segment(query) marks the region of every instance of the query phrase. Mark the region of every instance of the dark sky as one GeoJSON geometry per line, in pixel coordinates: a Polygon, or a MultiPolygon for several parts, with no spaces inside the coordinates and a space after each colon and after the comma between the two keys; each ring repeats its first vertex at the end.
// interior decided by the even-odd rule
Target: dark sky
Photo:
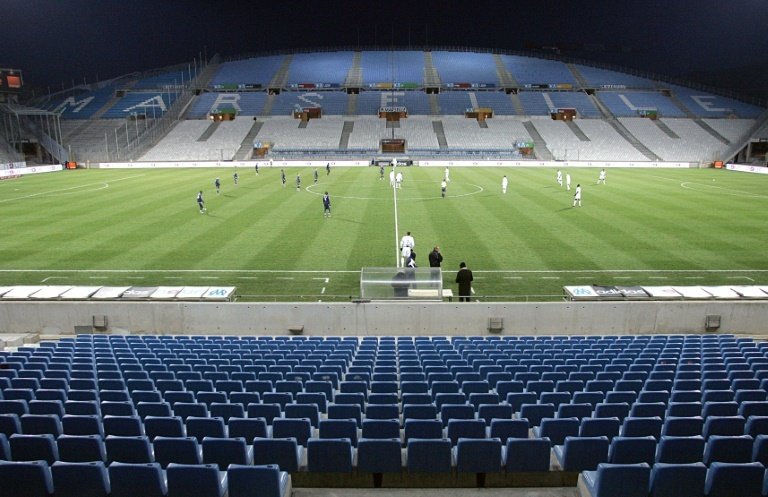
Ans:
{"type": "Polygon", "coordinates": [[[560,46],[565,54],[673,76],[689,75],[695,72],[730,73],[729,84],[750,87],[766,87],[755,71],[743,67],[763,68],[764,77],[768,66],[768,0],[500,0],[492,1],[410,0],[304,1],[162,0],[0,0],[0,67],[22,68],[27,85],[60,87],[85,80],[89,81],[191,61],[202,53],[230,56],[267,50],[306,47],[375,45],[385,46],[462,46],[519,50],[532,46],[560,46]]]}

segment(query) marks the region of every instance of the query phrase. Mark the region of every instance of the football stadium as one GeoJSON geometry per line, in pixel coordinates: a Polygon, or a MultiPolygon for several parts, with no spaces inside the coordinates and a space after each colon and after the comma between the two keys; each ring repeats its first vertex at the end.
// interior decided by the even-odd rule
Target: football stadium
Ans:
{"type": "Polygon", "coordinates": [[[0,69],[0,442],[0,496],[26,497],[436,495],[648,497],[761,496],[768,494],[768,265],[765,254],[768,201],[768,103],[733,91],[548,52],[474,48],[390,46],[273,51],[227,57],[219,54],[36,95],[25,92],[24,67],[0,69]]]}

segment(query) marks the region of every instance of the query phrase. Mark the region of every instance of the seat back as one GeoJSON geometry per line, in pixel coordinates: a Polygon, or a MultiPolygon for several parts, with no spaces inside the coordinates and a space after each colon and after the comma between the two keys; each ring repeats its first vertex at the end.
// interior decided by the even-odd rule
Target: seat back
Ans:
{"type": "Polygon", "coordinates": [[[656,462],[675,464],[688,464],[702,461],[705,444],[704,438],[700,435],[687,437],[671,436],[662,435],[657,446],[656,458],[656,462]]]}
{"type": "Polygon", "coordinates": [[[227,436],[226,431],[226,427],[223,418],[217,417],[188,417],[185,423],[188,436],[195,437],[201,444],[204,437],[208,437],[223,438],[227,436]]]}
{"type": "Polygon", "coordinates": [[[107,455],[107,462],[110,463],[114,461],[129,463],[149,463],[154,462],[154,458],[152,446],[147,436],[120,436],[108,435],[105,440],[105,444],[107,455]]]}
{"type": "Polygon", "coordinates": [[[276,465],[263,465],[255,466],[231,464],[227,470],[227,477],[228,493],[229,497],[248,497],[253,495],[254,489],[259,489],[258,494],[263,497],[285,497],[291,488],[290,475],[283,471],[276,465]]]}
{"type": "Polygon", "coordinates": [[[172,463],[167,466],[166,472],[168,491],[168,497],[224,497],[226,488],[218,467],[212,464],[202,465],[188,465],[172,463]]]}
{"type": "Polygon", "coordinates": [[[594,497],[620,496],[625,497],[647,497],[650,477],[650,467],[647,463],[633,464],[618,464],[600,463],[595,471],[585,471],[580,476],[580,482],[584,483],[594,497]]]}
{"type": "Polygon", "coordinates": [[[158,436],[153,440],[153,445],[155,461],[160,464],[162,468],[166,468],[170,463],[185,464],[202,464],[202,450],[196,437],[168,437],[158,436]]]}
{"type": "Polygon", "coordinates": [[[54,489],[52,476],[48,463],[40,460],[23,462],[19,461],[4,461],[0,460],[0,497],[16,497],[20,496],[29,497],[49,497],[53,495],[54,489]]]}
{"type": "Polygon", "coordinates": [[[709,466],[712,462],[741,463],[752,462],[752,455],[754,439],[749,435],[733,436],[728,436],[712,435],[706,441],[702,463],[709,466]]]}
{"type": "Polygon", "coordinates": [[[107,461],[106,450],[103,439],[100,435],[60,435],[56,441],[59,454],[59,460],[67,462],[107,461]]]}
{"type": "Polygon", "coordinates": [[[51,471],[56,497],[109,497],[111,489],[106,467],[103,461],[87,462],[67,462],[57,461],[51,467],[51,471]]]}
{"type": "Polygon", "coordinates": [[[608,456],[609,442],[608,438],[604,436],[598,437],[566,437],[565,441],[563,445],[554,447],[555,454],[560,464],[564,471],[585,471],[596,470],[598,465],[603,462],[607,462],[608,456]]]}
{"type": "Polygon", "coordinates": [[[709,467],[706,475],[704,493],[709,497],[758,496],[762,494],[763,483],[765,468],[762,464],[756,462],[744,463],[713,462],[709,467]]]}
{"type": "Polygon", "coordinates": [[[631,437],[617,436],[612,439],[609,448],[608,461],[612,464],[634,464],[645,463],[651,466],[654,462],[657,443],[656,439],[652,436],[636,437],[631,437]]]}
{"type": "Polygon", "coordinates": [[[49,465],[59,459],[58,449],[56,445],[54,436],[50,434],[27,435],[25,434],[13,434],[9,439],[9,443],[14,461],[46,461],[49,465]]]}
{"type": "Polygon", "coordinates": [[[550,470],[550,465],[551,441],[546,438],[508,438],[506,441],[506,452],[507,456],[505,465],[507,472],[545,472],[550,470]]]}
{"type": "Polygon", "coordinates": [[[297,443],[295,438],[290,437],[288,438],[257,438],[253,440],[253,449],[254,465],[277,464],[282,471],[293,472],[298,471],[303,455],[303,447],[297,443]]]}
{"type": "Polygon", "coordinates": [[[493,473],[501,471],[502,461],[502,447],[501,440],[497,438],[482,439],[470,439],[460,438],[456,445],[456,466],[458,472],[481,473],[493,473]]]}
{"type": "Polygon", "coordinates": [[[387,439],[372,439],[362,438],[358,441],[357,454],[357,470],[366,472],[377,473],[399,473],[402,467],[401,452],[401,442],[399,437],[387,439]]]}
{"type": "Polygon", "coordinates": [[[138,495],[145,497],[163,497],[167,495],[168,491],[163,470],[159,463],[134,464],[114,462],[109,465],[108,472],[111,489],[111,497],[134,497],[138,495]]]}
{"type": "Polygon", "coordinates": [[[250,464],[252,460],[252,449],[244,438],[228,438],[206,437],[202,439],[203,461],[204,464],[216,464],[221,471],[225,471],[229,464],[238,464],[243,465],[250,464]]]}
{"type": "Polygon", "coordinates": [[[310,438],[307,442],[307,448],[308,472],[334,473],[352,473],[352,444],[350,438],[310,438]]]}

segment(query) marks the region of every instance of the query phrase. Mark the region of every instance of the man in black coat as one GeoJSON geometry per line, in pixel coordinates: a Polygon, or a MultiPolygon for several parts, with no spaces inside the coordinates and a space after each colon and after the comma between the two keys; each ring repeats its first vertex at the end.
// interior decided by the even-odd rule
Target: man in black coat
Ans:
{"type": "Polygon", "coordinates": [[[429,253],[428,258],[430,267],[440,267],[443,259],[438,246],[435,246],[432,252],[429,253]]]}
{"type": "Polygon", "coordinates": [[[456,277],[456,283],[458,283],[458,293],[460,302],[469,302],[470,298],[473,278],[472,272],[466,266],[465,262],[461,262],[459,270],[456,277]]]}

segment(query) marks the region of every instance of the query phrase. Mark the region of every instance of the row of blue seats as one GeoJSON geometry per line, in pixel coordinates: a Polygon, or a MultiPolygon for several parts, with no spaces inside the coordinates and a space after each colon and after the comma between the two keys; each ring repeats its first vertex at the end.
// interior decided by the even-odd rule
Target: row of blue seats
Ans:
{"type": "Polygon", "coordinates": [[[624,465],[602,463],[595,470],[582,472],[579,476],[578,485],[580,497],[759,497],[768,495],[768,476],[764,465],[759,463],[719,463],[714,463],[708,468],[701,463],[681,464],[656,464],[652,468],[644,463],[624,465]]]}
{"type": "Polygon", "coordinates": [[[290,475],[271,465],[230,465],[224,472],[215,465],[196,465],[171,464],[165,470],[155,463],[143,464],[130,464],[115,462],[107,466],[102,462],[56,462],[50,465],[43,461],[15,462],[0,461],[0,497],[179,497],[290,497],[292,488],[290,475]]]}

